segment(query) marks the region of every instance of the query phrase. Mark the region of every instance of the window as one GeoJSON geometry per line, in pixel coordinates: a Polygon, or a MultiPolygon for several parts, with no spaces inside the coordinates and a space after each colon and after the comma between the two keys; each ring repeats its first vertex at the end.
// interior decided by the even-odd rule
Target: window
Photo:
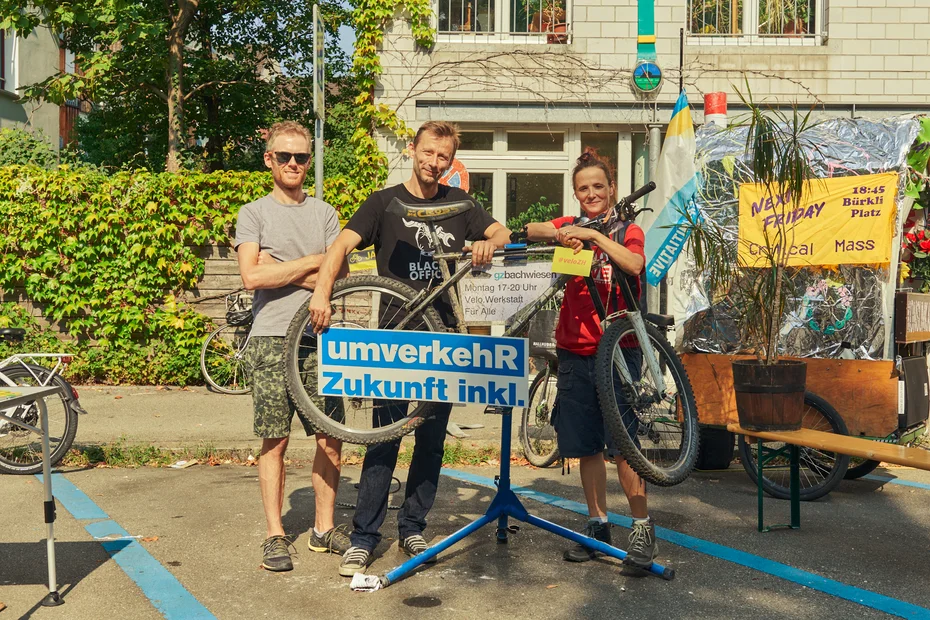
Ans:
{"type": "Polygon", "coordinates": [[[490,172],[473,172],[469,174],[469,194],[483,207],[489,212],[493,214],[493,178],[494,174],[490,172]]]}
{"type": "Polygon", "coordinates": [[[538,132],[507,132],[507,151],[535,152],[563,152],[565,135],[561,132],[554,133],[538,132]]]}
{"type": "Polygon", "coordinates": [[[475,36],[493,37],[498,40],[517,40],[521,42],[534,41],[553,44],[569,42],[569,11],[568,0],[438,0],[438,30],[440,34],[455,35],[444,39],[460,41],[474,40],[475,36]]]}
{"type": "Polygon", "coordinates": [[[473,151],[492,151],[494,143],[494,131],[462,131],[460,134],[460,150],[473,151]]]}
{"type": "Polygon", "coordinates": [[[561,214],[564,191],[565,174],[515,173],[507,173],[507,205],[506,214],[507,220],[532,209],[534,219],[538,219],[538,212],[544,212],[549,217],[555,217],[561,214]]]}
{"type": "Polygon", "coordinates": [[[709,40],[716,44],[726,44],[730,39],[736,44],[755,42],[789,44],[820,43],[823,35],[824,11],[825,0],[689,0],[688,31],[693,39],[709,40]]]}
{"type": "Polygon", "coordinates": [[[15,67],[15,46],[16,38],[14,33],[8,31],[0,30],[0,90],[15,92],[16,88],[15,67]]]}

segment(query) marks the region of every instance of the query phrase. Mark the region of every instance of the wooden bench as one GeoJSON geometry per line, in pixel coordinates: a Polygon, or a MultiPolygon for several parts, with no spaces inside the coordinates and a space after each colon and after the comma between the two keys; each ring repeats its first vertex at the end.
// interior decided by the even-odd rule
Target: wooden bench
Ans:
{"type": "Polygon", "coordinates": [[[763,523],[763,458],[757,458],[758,516],[758,528],[761,533],[779,527],[788,527],[795,529],[800,528],[800,512],[799,447],[804,447],[921,469],[930,470],[930,451],[919,448],[912,448],[855,437],[802,428],[796,431],[755,431],[744,429],[737,424],[728,424],[727,428],[731,432],[755,438],[759,444],[759,455],[762,455],[762,441],[777,441],[790,445],[790,480],[791,524],[786,526],[778,525],[765,527],[763,523]]]}

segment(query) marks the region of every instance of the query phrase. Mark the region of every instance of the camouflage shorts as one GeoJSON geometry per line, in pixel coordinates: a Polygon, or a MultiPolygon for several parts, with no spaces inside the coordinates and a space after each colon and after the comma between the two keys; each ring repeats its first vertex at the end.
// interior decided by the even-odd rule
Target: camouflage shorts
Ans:
{"type": "MultiPolygon", "coordinates": [[[[315,430],[311,422],[296,406],[288,394],[286,387],[285,356],[284,347],[286,338],[273,336],[255,336],[250,339],[246,354],[252,369],[252,394],[254,414],[254,431],[257,436],[263,438],[281,438],[289,436],[292,419],[296,413],[308,436],[315,434],[315,430]]],[[[327,397],[317,395],[316,353],[314,349],[309,355],[301,360],[301,366],[307,393],[312,395],[312,401],[317,407],[326,412],[340,412],[341,418],[342,406],[342,399],[327,397]]],[[[308,352],[307,346],[301,349],[308,352]]]]}

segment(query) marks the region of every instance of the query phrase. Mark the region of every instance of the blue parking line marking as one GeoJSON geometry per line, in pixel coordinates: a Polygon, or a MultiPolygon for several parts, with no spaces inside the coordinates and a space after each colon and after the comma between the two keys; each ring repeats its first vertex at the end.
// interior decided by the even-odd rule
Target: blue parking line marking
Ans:
{"type": "Polygon", "coordinates": [[[99,540],[102,546],[124,572],[140,589],[152,605],[168,620],[215,620],[215,616],[190,594],[186,588],[136,540],[124,529],[114,521],[82,491],[60,474],[52,474],[53,497],[78,521],[94,521],[85,525],[85,530],[96,539],[107,538],[111,540],[99,540]]]}
{"type": "MultiPolygon", "coordinates": [[[[109,519],[108,515],[98,506],[82,491],[60,473],[52,473],[52,486],[54,496],[73,517],[78,520],[90,520],[109,519]]],[[[42,473],[35,476],[42,482],[43,480],[42,473]]]]}
{"type": "Polygon", "coordinates": [[[889,483],[918,488],[925,490],[930,490],[930,484],[923,483],[897,478],[892,478],[870,474],[862,477],[862,479],[865,479],[889,483]]]}
{"type": "MultiPolygon", "coordinates": [[[[656,536],[679,546],[756,570],[846,600],[904,618],[930,620],[930,610],[904,601],[852,586],[759,556],[661,527],[656,527],[656,536]]],[[[512,486],[512,491],[517,495],[583,515],[588,516],[587,507],[581,503],[522,487],[512,486]]],[[[492,479],[443,467],[442,474],[451,478],[491,488],[497,488],[492,479]]],[[[628,528],[632,526],[632,518],[608,513],[609,522],[628,528]]]]}

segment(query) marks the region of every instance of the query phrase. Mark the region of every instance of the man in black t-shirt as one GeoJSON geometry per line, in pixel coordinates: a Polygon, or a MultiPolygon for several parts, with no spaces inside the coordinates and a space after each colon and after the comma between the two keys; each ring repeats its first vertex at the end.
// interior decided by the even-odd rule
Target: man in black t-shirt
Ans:
{"type": "MultiPolygon", "coordinates": [[[[465,191],[439,184],[439,180],[452,164],[459,143],[458,128],[448,123],[431,121],[421,126],[411,146],[414,162],[413,172],[405,183],[376,192],[362,205],[330,247],[319,270],[315,292],[310,303],[312,322],[318,333],[330,323],[332,288],[340,265],[348,254],[358,247],[374,246],[379,275],[392,278],[419,290],[442,278],[438,265],[431,257],[427,225],[387,212],[387,208],[394,199],[406,204],[430,206],[472,199],[465,191]]],[[[442,462],[445,431],[452,405],[439,405],[434,416],[415,430],[415,444],[403,505],[398,514],[400,548],[411,556],[421,553],[428,546],[422,534],[426,526],[426,516],[434,501],[442,462]]],[[[379,529],[385,518],[391,480],[401,440],[369,446],[365,456],[351,538],[352,546],[344,555],[338,573],[348,577],[365,570],[370,562],[371,554],[381,539],[379,529]]],[[[495,250],[503,247],[509,240],[510,232],[478,205],[436,225],[443,251],[461,251],[470,241],[473,264],[489,264],[495,250]]],[[[455,326],[455,319],[447,300],[438,300],[435,305],[447,326],[455,326]]],[[[393,420],[406,414],[407,402],[394,401],[387,408],[393,420]]]]}

